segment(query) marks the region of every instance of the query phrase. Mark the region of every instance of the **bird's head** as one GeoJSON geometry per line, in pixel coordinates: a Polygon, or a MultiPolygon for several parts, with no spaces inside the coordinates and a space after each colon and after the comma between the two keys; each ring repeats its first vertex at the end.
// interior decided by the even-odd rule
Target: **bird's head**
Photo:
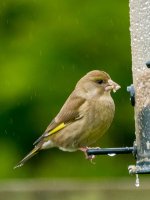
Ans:
{"type": "Polygon", "coordinates": [[[97,93],[103,94],[104,93],[110,93],[111,91],[116,92],[120,87],[120,85],[119,85],[113,81],[112,80],[110,76],[106,72],[97,70],[93,70],[95,71],[91,71],[88,73],[83,77],[79,80],[76,87],[78,88],[82,88],[82,92],[84,90],[86,92],[92,93],[94,96],[94,92],[97,93]]]}

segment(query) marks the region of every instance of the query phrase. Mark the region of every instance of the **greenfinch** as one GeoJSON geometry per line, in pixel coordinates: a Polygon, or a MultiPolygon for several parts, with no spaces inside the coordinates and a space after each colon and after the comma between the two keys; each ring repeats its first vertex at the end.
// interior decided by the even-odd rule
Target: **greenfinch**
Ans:
{"type": "Polygon", "coordinates": [[[79,150],[86,152],[88,146],[94,143],[101,138],[110,126],[114,116],[115,110],[115,105],[113,100],[110,94],[112,90],[116,91],[121,87],[116,83],[114,82],[106,72],[97,70],[93,70],[88,73],[79,80],[76,85],[75,88],[66,101],[60,111],[56,116],[51,122],[43,134],[35,141],[33,150],[22,159],[14,168],[20,167],[28,160],[41,150],[56,147],[62,150],[71,152],[79,150]]]}

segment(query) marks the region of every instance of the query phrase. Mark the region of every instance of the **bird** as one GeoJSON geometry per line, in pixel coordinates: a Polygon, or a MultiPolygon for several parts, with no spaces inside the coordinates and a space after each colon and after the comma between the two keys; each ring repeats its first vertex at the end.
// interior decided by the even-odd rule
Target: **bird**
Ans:
{"type": "Polygon", "coordinates": [[[77,83],[73,91],[68,98],[56,116],[51,122],[48,126],[43,134],[33,143],[34,147],[14,168],[17,168],[23,166],[25,162],[35,155],[41,150],[56,147],[64,151],[73,152],[79,150],[85,152],[86,158],[90,158],[86,152],[90,145],[91,145],[98,141],[104,134],[110,126],[114,117],[115,109],[115,105],[112,97],[111,96],[111,91],[116,92],[121,86],[115,82],[111,79],[110,75],[104,71],[98,70],[92,70],[82,77],[77,83]]]}

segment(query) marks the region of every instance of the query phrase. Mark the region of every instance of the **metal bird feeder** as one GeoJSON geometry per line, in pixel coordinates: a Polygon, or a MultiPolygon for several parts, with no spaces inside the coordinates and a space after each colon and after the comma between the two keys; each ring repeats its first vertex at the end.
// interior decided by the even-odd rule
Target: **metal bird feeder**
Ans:
{"type": "Polygon", "coordinates": [[[118,154],[133,153],[136,159],[136,164],[129,166],[129,174],[150,174],[150,14],[149,10],[150,6],[150,0],[140,0],[138,1],[134,0],[130,0],[129,4],[130,6],[130,27],[131,39],[132,61],[133,84],[126,89],[130,92],[130,97],[131,103],[134,107],[135,119],[135,131],[136,139],[134,143],[133,147],[116,148],[92,149],[87,150],[87,155],[118,154]]]}
{"type": "Polygon", "coordinates": [[[136,157],[137,161],[136,162],[136,166],[129,166],[129,172],[132,173],[141,174],[146,173],[150,173],[150,67],[149,69],[150,64],[149,59],[150,61],[150,14],[149,10],[150,6],[150,0],[140,0],[138,1],[134,0],[130,0],[130,12],[131,36],[132,58],[132,62],[133,82],[135,90],[135,126],[136,140],[137,152],[136,157]]]}

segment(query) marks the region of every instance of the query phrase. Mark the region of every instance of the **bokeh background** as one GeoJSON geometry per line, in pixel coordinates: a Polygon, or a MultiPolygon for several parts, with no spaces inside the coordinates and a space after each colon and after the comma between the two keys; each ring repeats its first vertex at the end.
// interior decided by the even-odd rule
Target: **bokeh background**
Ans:
{"type": "Polygon", "coordinates": [[[129,95],[126,91],[126,87],[132,83],[131,58],[129,23],[129,8],[128,1],[124,0],[96,0],[92,1],[88,0],[84,1],[56,0],[1,0],[0,3],[0,164],[0,180],[15,179],[39,178],[58,179],[79,179],[88,180],[97,179],[101,180],[106,179],[115,179],[129,176],[127,168],[129,164],[134,164],[134,158],[130,155],[123,155],[112,157],[105,156],[97,157],[95,166],[85,159],[81,152],[70,153],[64,152],[54,149],[41,152],[31,160],[22,168],[13,171],[13,166],[27,153],[32,149],[32,144],[43,132],[50,122],[55,116],[74,87],[77,81],[86,73],[91,70],[97,69],[104,70],[110,74],[113,80],[119,83],[122,87],[116,94],[112,94],[116,104],[116,114],[112,125],[108,132],[97,145],[101,147],[115,147],[132,146],[135,137],[134,132],[134,126],[133,109],[130,104],[129,99],[129,95]]]}
{"type": "Polygon", "coordinates": [[[62,152],[55,149],[42,152],[25,165],[22,169],[12,170],[13,166],[32,148],[32,144],[43,132],[49,123],[55,116],[74,87],[77,81],[86,73],[91,70],[100,69],[107,71],[115,81],[121,85],[122,89],[115,94],[112,94],[116,104],[116,113],[114,122],[107,134],[100,141],[99,146],[104,147],[127,146],[133,144],[134,134],[133,109],[130,105],[129,98],[126,88],[132,81],[129,24],[129,10],[127,1],[88,1],[50,0],[39,1],[17,0],[2,0],[0,4],[0,73],[1,77],[0,84],[0,145],[1,149],[0,154],[1,163],[0,168],[0,176],[4,178],[44,177],[77,177],[124,176],[128,175],[126,168],[131,162],[130,156],[118,156],[113,158],[105,157],[98,157],[94,166],[86,160],[81,152],[72,153],[62,152]],[[116,168],[116,162],[120,164],[116,168]]]}

